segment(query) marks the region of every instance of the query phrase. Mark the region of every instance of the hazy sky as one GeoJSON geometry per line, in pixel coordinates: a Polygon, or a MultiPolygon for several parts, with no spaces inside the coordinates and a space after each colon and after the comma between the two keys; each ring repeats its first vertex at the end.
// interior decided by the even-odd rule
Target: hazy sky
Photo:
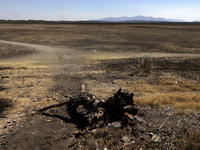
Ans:
{"type": "Polygon", "coordinates": [[[12,19],[21,20],[25,19],[25,20],[29,19],[42,20],[81,20],[98,19],[108,17],[115,17],[126,16],[131,17],[139,15],[147,16],[160,17],[171,19],[180,19],[188,21],[200,20],[200,0],[0,0],[0,19],[12,19]]]}

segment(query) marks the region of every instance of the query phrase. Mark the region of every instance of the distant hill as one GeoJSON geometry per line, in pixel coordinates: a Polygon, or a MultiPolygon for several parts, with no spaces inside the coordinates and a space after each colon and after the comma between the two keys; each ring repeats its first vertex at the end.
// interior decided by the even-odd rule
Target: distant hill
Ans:
{"type": "Polygon", "coordinates": [[[91,21],[95,21],[110,22],[124,22],[129,21],[127,22],[132,22],[137,21],[135,22],[142,21],[148,21],[163,22],[185,22],[184,20],[174,19],[170,19],[160,18],[148,17],[142,16],[138,15],[140,16],[131,17],[127,17],[125,16],[116,18],[114,17],[109,17],[97,20],[89,20],[91,21]]]}

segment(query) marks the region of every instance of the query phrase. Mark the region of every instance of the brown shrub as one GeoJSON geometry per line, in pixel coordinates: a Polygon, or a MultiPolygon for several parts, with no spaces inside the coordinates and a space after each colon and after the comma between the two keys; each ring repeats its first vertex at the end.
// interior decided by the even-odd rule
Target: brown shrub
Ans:
{"type": "Polygon", "coordinates": [[[152,59],[150,57],[146,56],[143,58],[141,58],[140,65],[140,67],[144,73],[149,74],[151,72],[152,68],[150,59],[152,59]]]}

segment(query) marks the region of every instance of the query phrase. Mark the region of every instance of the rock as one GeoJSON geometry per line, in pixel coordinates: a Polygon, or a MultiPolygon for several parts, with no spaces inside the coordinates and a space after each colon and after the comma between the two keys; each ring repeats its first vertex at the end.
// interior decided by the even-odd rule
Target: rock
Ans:
{"type": "Polygon", "coordinates": [[[134,119],[139,122],[142,123],[144,123],[145,125],[146,121],[141,118],[137,116],[134,116],[134,119]]]}
{"type": "Polygon", "coordinates": [[[9,119],[6,120],[7,123],[11,123],[11,120],[9,119]]]}
{"type": "Polygon", "coordinates": [[[36,111],[32,111],[31,114],[31,116],[34,116],[36,113],[36,111]]]}
{"type": "Polygon", "coordinates": [[[85,85],[83,84],[81,84],[81,88],[80,89],[81,93],[84,93],[85,91],[85,85]]]}
{"type": "Polygon", "coordinates": [[[120,128],[121,127],[121,123],[117,122],[113,122],[112,121],[111,126],[115,128],[120,128]]]}
{"type": "Polygon", "coordinates": [[[42,98],[40,97],[36,98],[39,100],[42,100],[42,98]]]}
{"type": "Polygon", "coordinates": [[[8,128],[7,127],[7,125],[4,125],[4,129],[8,128]]]}
{"type": "Polygon", "coordinates": [[[121,141],[125,142],[123,143],[128,143],[129,141],[129,140],[128,136],[123,136],[121,139],[121,141]]]}
{"type": "Polygon", "coordinates": [[[90,132],[95,133],[98,131],[95,129],[94,129],[90,132]]]}
{"type": "Polygon", "coordinates": [[[19,116],[21,117],[25,117],[27,115],[24,113],[19,116]]]}
{"type": "Polygon", "coordinates": [[[31,135],[32,133],[33,135],[39,131],[32,132],[34,131],[31,131],[31,135]]]}
{"type": "Polygon", "coordinates": [[[78,141],[73,137],[68,141],[67,146],[67,148],[73,147],[76,143],[77,144],[78,141]]]}

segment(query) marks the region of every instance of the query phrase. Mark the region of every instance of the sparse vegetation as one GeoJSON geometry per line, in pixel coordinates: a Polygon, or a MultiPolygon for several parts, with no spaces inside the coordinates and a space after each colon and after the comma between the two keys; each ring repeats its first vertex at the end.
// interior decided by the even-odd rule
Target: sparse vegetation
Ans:
{"type": "Polygon", "coordinates": [[[0,43],[0,54],[1,52],[0,58],[4,58],[5,57],[7,58],[15,56],[24,55],[30,54],[36,51],[34,49],[20,46],[15,46],[8,44],[4,44],[0,43]]]}
{"type": "Polygon", "coordinates": [[[151,57],[152,56],[146,56],[142,58],[141,57],[140,64],[140,69],[146,74],[150,74],[151,70],[152,70],[151,57]]]}
{"type": "Polygon", "coordinates": [[[50,94],[48,86],[44,86],[47,85],[51,85],[52,81],[51,77],[52,77],[49,66],[42,65],[37,63],[33,61],[28,61],[30,62],[20,62],[16,63],[8,62],[1,62],[0,69],[0,78],[1,82],[0,91],[1,95],[0,100],[1,100],[0,104],[1,112],[5,109],[3,108],[8,108],[6,113],[6,117],[14,115],[11,113],[15,113],[21,111],[24,107],[28,107],[32,106],[33,102],[33,101],[37,100],[36,105],[44,106],[50,103],[47,101],[38,101],[37,98],[40,97],[44,100],[47,100],[47,98],[53,95],[50,94]],[[45,70],[45,76],[43,73],[44,68],[45,70]],[[11,110],[10,106],[13,106],[11,110]]]}
{"type": "Polygon", "coordinates": [[[186,150],[190,150],[188,149],[195,150],[200,150],[200,140],[199,142],[200,136],[200,131],[194,131],[193,129],[193,131],[190,129],[186,127],[182,129],[179,132],[179,137],[175,142],[175,143],[177,147],[177,149],[186,150]]]}
{"type": "Polygon", "coordinates": [[[28,22],[6,23],[0,23],[0,38],[3,39],[13,41],[53,46],[64,47],[68,47],[79,50],[91,51],[95,50],[100,51],[116,51],[121,52],[125,51],[134,52],[155,52],[162,53],[160,52],[175,53],[200,53],[200,48],[198,47],[199,39],[199,24],[172,24],[168,23],[146,24],[92,24],[89,23],[85,24],[59,23],[40,23],[28,22]],[[197,33],[194,36],[194,32],[197,33]]]}
{"type": "MultiPolygon", "coordinates": [[[[88,76],[102,80],[99,76],[102,75],[106,75],[109,79],[115,78],[115,85],[105,84],[107,83],[101,84],[101,87],[96,87],[93,82],[87,81],[88,85],[92,87],[92,92],[100,97],[104,98],[108,96],[116,88],[122,87],[126,89],[135,93],[136,97],[134,97],[135,103],[136,101],[136,106],[139,106],[155,108],[161,108],[166,106],[170,106],[178,110],[174,114],[180,114],[182,111],[182,114],[194,113],[199,110],[200,101],[199,103],[200,95],[199,91],[200,83],[196,78],[188,79],[188,73],[192,73],[196,76],[198,76],[198,71],[195,71],[195,69],[192,71],[185,69],[185,65],[188,65],[188,61],[191,65],[194,61],[197,62],[200,60],[190,58],[185,60],[174,58],[152,58],[149,56],[142,59],[147,61],[146,62],[136,58],[123,60],[112,60],[112,61],[95,65],[95,69],[98,69],[99,74],[92,74],[89,72],[87,72],[88,76]],[[106,69],[112,68],[112,72],[101,72],[100,68],[104,69],[106,65],[106,69]],[[147,71],[151,72],[148,76],[144,75],[147,71]],[[127,73],[132,76],[129,78],[127,77],[127,73]],[[139,66],[148,66],[142,68],[139,66]],[[106,87],[110,88],[109,92],[106,87]],[[148,70],[143,72],[143,69],[148,70]],[[172,64],[174,60],[176,63],[172,64]],[[123,70],[119,73],[119,70],[123,70]],[[102,93],[99,96],[98,93],[102,93]],[[123,71],[126,70],[126,72],[123,71]],[[123,79],[126,78],[126,80],[123,79]]],[[[192,67],[197,69],[200,67],[194,63],[192,67]]]]}
{"type": "MultiPolygon", "coordinates": [[[[99,98],[104,99],[112,95],[119,88],[125,89],[135,94],[134,99],[136,106],[142,110],[145,110],[139,118],[144,120],[134,122],[131,127],[114,129],[108,125],[94,132],[90,130],[85,136],[81,135],[72,142],[80,144],[86,149],[164,149],[166,146],[181,149],[199,149],[199,131],[194,131],[190,129],[179,130],[183,126],[190,127],[190,125],[197,127],[199,123],[184,124],[185,119],[187,121],[191,118],[197,120],[200,108],[200,85],[199,81],[200,71],[200,60],[198,57],[200,53],[199,40],[199,24],[106,24],[47,24],[22,24],[2,23],[0,26],[0,39],[6,40],[52,46],[55,51],[44,53],[49,55],[49,60],[44,60],[43,55],[38,60],[36,56],[28,58],[24,61],[13,59],[13,62],[5,61],[0,63],[0,78],[5,77],[0,87],[2,107],[0,111],[6,110],[5,116],[9,119],[22,120],[23,128],[19,128],[18,132],[13,132],[9,129],[3,126],[6,120],[1,117],[0,132],[12,132],[8,142],[7,147],[11,146],[19,149],[23,146],[34,146],[39,143],[38,147],[46,149],[51,148],[56,149],[58,144],[63,144],[66,150],[66,144],[69,140],[79,128],[78,127],[83,126],[85,120],[74,118],[75,121],[68,117],[65,107],[57,109],[50,110],[49,116],[33,116],[32,111],[39,108],[62,101],[74,95],[79,92],[79,85],[83,82],[86,86],[86,91],[95,95],[99,98]],[[174,136],[178,140],[160,143],[153,142],[151,136],[157,132],[157,128],[166,137],[174,136]],[[121,141],[123,136],[130,136],[131,142],[125,144],[121,141]],[[81,56],[76,59],[69,59],[80,54],[81,56]],[[146,138],[141,136],[144,132],[148,133],[146,138]],[[25,117],[12,118],[16,116],[26,115],[25,117]],[[76,49],[77,51],[69,50],[67,49],[76,49]],[[171,121],[165,121],[169,117],[171,121]],[[182,126],[178,124],[182,121],[182,126]],[[135,126],[136,122],[140,126],[135,126]],[[175,125],[172,122],[177,121],[175,125]]],[[[32,53],[31,49],[4,44],[0,44],[1,53],[0,57],[4,58],[8,56],[20,56],[22,54],[32,53]]]]}

